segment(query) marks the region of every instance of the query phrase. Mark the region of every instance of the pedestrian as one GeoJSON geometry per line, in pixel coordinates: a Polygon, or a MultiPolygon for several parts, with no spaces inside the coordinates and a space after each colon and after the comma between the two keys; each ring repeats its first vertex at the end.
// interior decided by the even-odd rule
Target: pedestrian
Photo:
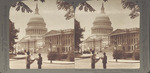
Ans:
{"type": "Polygon", "coordinates": [[[97,63],[98,62],[100,58],[98,59],[96,59],[96,54],[93,53],[95,53],[94,49],[92,52],[91,61],[91,68],[94,69],[95,69],[95,63],[97,63]]]}
{"type": "Polygon", "coordinates": [[[106,69],[107,67],[106,68],[107,61],[107,57],[105,52],[103,53],[104,57],[102,57],[103,68],[106,69]]]}
{"type": "Polygon", "coordinates": [[[38,69],[41,69],[42,63],[42,58],[40,53],[38,54],[39,56],[39,58],[37,59],[38,63],[37,61],[38,67],[38,69]]]}
{"type": "Polygon", "coordinates": [[[28,50],[27,54],[28,56],[26,58],[26,69],[30,69],[30,65],[35,61],[31,59],[30,52],[28,50]]]}

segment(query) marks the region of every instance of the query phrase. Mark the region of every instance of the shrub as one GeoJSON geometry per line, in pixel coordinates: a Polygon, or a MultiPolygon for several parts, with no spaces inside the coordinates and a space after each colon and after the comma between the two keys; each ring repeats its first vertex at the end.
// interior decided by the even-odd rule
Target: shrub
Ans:
{"type": "Polygon", "coordinates": [[[132,58],[133,57],[133,53],[125,53],[125,56],[128,58],[132,58]]]}
{"type": "Polygon", "coordinates": [[[118,59],[125,58],[125,56],[123,50],[115,50],[113,53],[113,58],[116,59],[117,58],[118,59]]]}
{"type": "MultiPolygon", "coordinates": [[[[68,59],[68,55],[69,55],[69,59],[72,59],[72,57],[71,53],[67,54],[55,52],[53,51],[54,52],[49,52],[47,56],[48,60],[51,60],[52,57],[52,60],[59,60],[64,59],[68,59]]],[[[73,52],[72,54],[74,54],[73,52]]]]}
{"type": "Polygon", "coordinates": [[[84,50],[83,53],[86,54],[90,54],[91,52],[87,50],[84,50]]]}
{"type": "Polygon", "coordinates": [[[63,59],[67,59],[67,54],[60,54],[60,58],[63,59]]]}
{"type": "Polygon", "coordinates": [[[58,53],[56,52],[49,52],[47,56],[48,60],[52,60],[50,59],[54,60],[58,59],[58,53]]]}
{"type": "Polygon", "coordinates": [[[25,52],[20,52],[22,51],[19,52],[16,54],[25,55],[25,52]]]}
{"type": "Polygon", "coordinates": [[[134,53],[133,58],[134,56],[135,60],[139,60],[140,59],[140,55],[139,50],[136,50],[134,53]]]}
{"type": "Polygon", "coordinates": [[[74,52],[72,51],[70,52],[68,52],[67,60],[68,59],[70,61],[74,61],[74,52]]]}
{"type": "Polygon", "coordinates": [[[58,60],[65,59],[70,61],[74,61],[74,52],[72,51],[68,52],[67,54],[55,52],[53,51],[54,52],[49,52],[47,56],[48,60],[51,60],[52,57],[52,60],[58,60]]]}

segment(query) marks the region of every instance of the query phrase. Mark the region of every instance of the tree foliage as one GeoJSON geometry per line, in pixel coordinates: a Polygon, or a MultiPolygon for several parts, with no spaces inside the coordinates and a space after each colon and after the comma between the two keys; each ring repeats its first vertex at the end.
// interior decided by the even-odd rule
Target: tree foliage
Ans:
{"type": "Polygon", "coordinates": [[[94,12],[95,10],[92,6],[85,1],[85,2],[79,4],[79,9],[80,11],[83,10],[86,12],[90,11],[88,12],[94,12]]]}
{"type": "Polygon", "coordinates": [[[15,39],[18,39],[18,35],[17,34],[19,31],[16,29],[15,28],[14,24],[10,19],[9,21],[9,41],[10,39],[9,43],[10,51],[13,52],[14,50],[14,46],[16,43],[15,39]]]}
{"type": "MultiPolygon", "coordinates": [[[[136,17],[140,15],[138,14],[140,14],[138,5],[134,2],[130,2],[127,0],[121,0],[121,2],[123,9],[130,9],[131,10],[130,15],[129,13],[130,18],[134,19],[136,17]]],[[[65,14],[65,18],[67,19],[71,19],[70,18],[74,17],[74,10],[71,8],[73,8],[70,4],[66,2],[61,0],[57,0],[57,5],[59,10],[62,9],[62,10],[66,10],[68,12],[65,14]],[[71,15],[73,16],[70,16],[71,15]]],[[[94,12],[95,10],[92,6],[85,1],[86,2],[79,3],[79,7],[78,5],[80,11],[83,10],[86,12],[90,11],[88,12],[94,12]]],[[[110,0],[103,0],[103,2],[107,2],[110,0]]]]}
{"type": "MultiPolygon", "coordinates": [[[[57,0],[57,2],[56,3],[59,10],[64,10],[68,12],[63,16],[68,20],[70,19],[73,18],[75,13],[74,14],[74,9],[72,5],[67,2],[66,2],[62,0],[57,0]]],[[[85,1],[86,2],[79,3],[79,9],[80,11],[83,10],[86,12],[90,11],[88,12],[94,12],[95,10],[92,6],[85,1]]]]}
{"type": "MultiPolygon", "coordinates": [[[[27,6],[29,5],[27,5],[23,2],[21,1],[19,1],[11,5],[11,7],[16,8],[16,11],[22,11],[24,14],[25,12],[29,13],[34,12],[30,9],[31,8],[27,6]]],[[[40,0],[42,3],[46,1],[44,0],[40,0]]],[[[35,2],[39,0],[34,0],[35,2]]]]}
{"type": "Polygon", "coordinates": [[[72,5],[62,0],[57,0],[56,5],[57,3],[58,10],[64,10],[68,12],[63,16],[67,19],[65,20],[68,20],[74,17],[74,10],[72,5]]]}
{"type": "MultiPolygon", "coordinates": [[[[67,19],[65,20],[68,20],[74,17],[74,10],[72,5],[67,2],[66,2],[62,0],[57,0],[56,3],[59,10],[64,10],[68,12],[63,16],[67,19]]],[[[131,19],[132,17],[132,19],[139,16],[140,12],[138,5],[134,2],[129,2],[129,0],[121,0],[121,2],[123,9],[130,9],[131,11],[129,15],[131,19]]],[[[33,11],[28,7],[29,6],[24,3],[25,2],[20,1],[12,5],[12,7],[16,7],[16,10],[18,11],[22,10],[20,11],[25,12],[29,13],[33,11]]],[[[79,3],[79,7],[78,5],[80,11],[83,10],[86,12],[90,11],[88,12],[94,12],[95,10],[92,6],[85,1],[86,2],[79,3]]],[[[42,3],[46,1],[44,0],[33,0],[36,1],[41,1],[42,3]]],[[[110,0],[103,0],[103,2],[107,2],[110,0]]]]}
{"type": "Polygon", "coordinates": [[[140,12],[139,7],[135,2],[130,2],[127,0],[122,0],[121,2],[123,9],[130,9],[131,11],[130,15],[129,13],[130,18],[132,18],[132,19],[138,16],[139,16],[140,12]]]}
{"type": "Polygon", "coordinates": [[[80,43],[82,43],[81,38],[83,38],[83,34],[82,33],[84,32],[84,28],[83,30],[80,26],[79,20],[78,22],[75,18],[74,22],[75,22],[74,28],[75,26],[75,51],[79,51],[80,47],[79,46],[80,43]]]}
{"type": "MultiPolygon", "coordinates": [[[[42,3],[46,1],[44,0],[40,0],[42,3]]],[[[37,1],[39,0],[35,0],[33,1],[37,1]]]]}
{"type": "Polygon", "coordinates": [[[28,6],[28,4],[27,6],[24,2],[20,1],[19,2],[15,2],[17,3],[10,5],[15,8],[16,8],[16,11],[20,11],[20,9],[23,13],[26,12],[28,13],[33,12],[28,6]]]}

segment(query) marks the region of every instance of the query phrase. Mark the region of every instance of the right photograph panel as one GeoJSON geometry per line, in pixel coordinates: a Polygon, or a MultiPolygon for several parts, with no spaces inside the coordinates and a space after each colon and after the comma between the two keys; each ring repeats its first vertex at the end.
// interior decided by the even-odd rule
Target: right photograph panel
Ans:
{"type": "Polygon", "coordinates": [[[98,0],[93,1],[87,1],[79,4],[75,11],[75,68],[78,69],[136,69],[140,68],[140,53],[139,42],[140,38],[139,34],[140,30],[140,15],[139,8],[137,4],[133,2],[127,2],[127,0],[110,0],[106,1],[100,0],[98,0]]]}

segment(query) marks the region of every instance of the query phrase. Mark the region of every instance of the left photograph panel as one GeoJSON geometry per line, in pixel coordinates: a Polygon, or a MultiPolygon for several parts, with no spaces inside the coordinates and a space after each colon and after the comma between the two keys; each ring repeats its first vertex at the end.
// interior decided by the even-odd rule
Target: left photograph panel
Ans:
{"type": "MultiPolygon", "coordinates": [[[[63,6],[63,2],[56,0],[45,0],[44,2],[36,0],[30,0],[28,1],[23,1],[17,2],[13,4],[12,5],[10,9],[9,18],[9,47],[10,45],[9,54],[9,63],[10,69],[74,69],[74,18],[68,20],[65,17],[69,11],[62,8],[67,8],[67,5],[63,6]]],[[[71,5],[70,6],[68,2],[68,7],[72,6],[71,5]]]]}

